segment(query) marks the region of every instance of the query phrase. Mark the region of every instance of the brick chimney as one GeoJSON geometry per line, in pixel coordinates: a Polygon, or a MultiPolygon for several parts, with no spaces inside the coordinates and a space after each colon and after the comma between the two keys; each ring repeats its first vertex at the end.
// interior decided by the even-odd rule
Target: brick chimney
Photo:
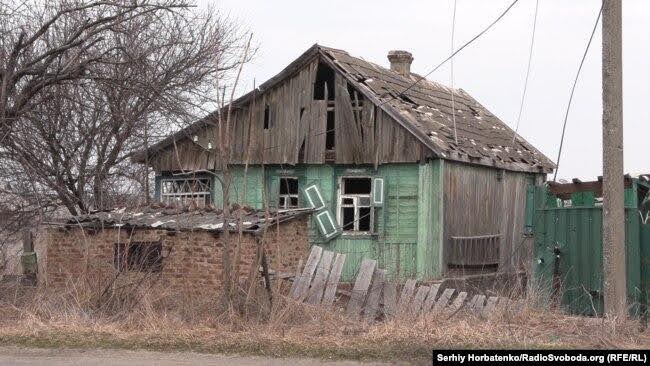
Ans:
{"type": "Polygon", "coordinates": [[[411,72],[410,71],[411,64],[413,60],[413,56],[410,52],[402,50],[390,50],[387,56],[390,63],[390,69],[397,72],[402,75],[409,76],[411,72]]]}

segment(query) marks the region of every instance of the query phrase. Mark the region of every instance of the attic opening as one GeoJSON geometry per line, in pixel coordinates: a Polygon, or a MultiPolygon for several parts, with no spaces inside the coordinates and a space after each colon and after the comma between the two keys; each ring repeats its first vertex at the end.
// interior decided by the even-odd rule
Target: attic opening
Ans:
{"type": "Polygon", "coordinates": [[[325,100],[325,99],[333,101],[334,99],[334,83],[335,77],[334,70],[324,63],[319,62],[316,73],[316,78],[314,84],[314,95],[313,93],[314,100],[325,100]]]}
{"type": "Polygon", "coordinates": [[[355,89],[352,85],[348,83],[347,86],[348,92],[350,96],[353,112],[354,112],[354,116],[359,124],[363,119],[363,109],[364,99],[362,94],[355,89]]]}
{"type": "Polygon", "coordinates": [[[266,106],[265,104],[264,115],[264,129],[267,130],[270,128],[271,117],[270,108],[268,104],[266,106]]]}
{"type": "Polygon", "coordinates": [[[333,109],[327,111],[326,135],[326,150],[333,150],[335,147],[335,113],[333,109]]]}

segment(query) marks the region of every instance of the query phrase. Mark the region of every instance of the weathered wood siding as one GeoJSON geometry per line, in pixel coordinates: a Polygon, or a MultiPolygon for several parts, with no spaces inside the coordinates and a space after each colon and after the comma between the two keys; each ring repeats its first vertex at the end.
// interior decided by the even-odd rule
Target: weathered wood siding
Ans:
{"type": "MultiPolygon", "coordinates": [[[[328,100],[314,100],[314,82],[319,61],[315,60],[281,83],[257,96],[251,101],[232,109],[230,138],[231,144],[229,163],[240,164],[247,161],[251,164],[318,164],[325,163],[328,100]],[[269,127],[264,129],[265,110],[268,105],[269,127]]],[[[338,72],[335,76],[335,90],[329,92],[334,94],[335,132],[335,159],[330,163],[345,164],[371,164],[417,162],[423,157],[431,155],[416,138],[384,112],[358,93],[356,98],[348,92],[348,84],[338,72]],[[356,113],[352,107],[357,105],[359,99],[363,113],[356,113]]],[[[216,141],[219,141],[215,120],[212,125],[179,139],[167,149],[158,152],[149,159],[155,170],[166,171],[218,169],[216,141]],[[192,141],[195,134],[198,138],[198,143],[205,147],[210,141],[215,148],[209,153],[192,141]]]]}
{"type": "MultiPolygon", "coordinates": [[[[354,279],[363,258],[376,259],[381,267],[387,269],[389,277],[402,279],[409,278],[432,279],[440,276],[440,248],[442,229],[440,221],[442,216],[440,193],[442,189],[441,160],[436,160],[420,164],[383,164],[376,171],[372,165],[342,165],[304,164],[291,167],[275,165],[263,166],[257,165],[248,167],[247,177],[244,181],[244,166],[232,166],[232,180],[230,192],[230,202],[262,208],[265,195],[272,207],[277,201],[278,180],[282,176],[297,177],[301,188],[314,183],[318,185],[328,208],[335,214],[337,209],[337,194],[339,177],[360,175],[385,178],[385,203],[375,211],[376,235],[340,236],[328,242],[324,242],[313,219],[309,223],[309,243],[320,245],[328,250],[348,254],[342,277],[345,281],[354,279]]],[[[219,181],[214,178],[214,200],[216,207],[221,207],[223,200],[219,181]]],[[[305,200],[302,194],[299,198],[299,206],[305,206],[305,200]]],[[[269,235],[275,235],[273,230],[269,235]]]]}
{"type": "Polygon", "coordinates": [[[521,268],[531,260],[530,248],[523,245],[523,235],[526,187],[530,184],[542,182],[543,176],[524,173],[519,173],[446,161],[444,169],[443,197],[444,213],[444,257],[445,269],[448,262],[448,255],[452,236],[473,236],[501,234],[499,271],[511,271],[521,268]]]}

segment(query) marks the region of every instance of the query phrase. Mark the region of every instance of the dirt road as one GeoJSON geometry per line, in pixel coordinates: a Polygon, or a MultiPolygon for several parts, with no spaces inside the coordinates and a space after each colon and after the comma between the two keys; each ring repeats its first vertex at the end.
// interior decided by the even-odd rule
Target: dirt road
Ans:
{"type": "Polygon", "coordinates": [[[359,365],[372,366],[395,364],[394,362],[388,363],[348,361],[326,361],[303,358],[271,358],[251,356],[241,356],[211,355],[185,352],[181,353],[168,353],[144,351],[110,350],[96,349],[88,350],[66,349],[44,349],[13,347],[0,347],[0,366],[10,365],[49,366],[67,366],[78,365],[101,366],[129,366],[136,365],[149,366],[194,365],[198,366],[213,365],[250,366],[277,366],[284,365],[307,366],[321,365],[336,366],[354,366],[359,365]]]}

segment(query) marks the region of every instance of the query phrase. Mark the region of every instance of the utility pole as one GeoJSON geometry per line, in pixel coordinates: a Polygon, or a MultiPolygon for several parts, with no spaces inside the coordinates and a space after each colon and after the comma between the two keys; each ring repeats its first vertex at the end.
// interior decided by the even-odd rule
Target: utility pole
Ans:
{"type": "Polygon", "coordinates": [[[626,265],[624,219],[624,193],[623,138],[622,63],[622,0],[604,0],[602,18],[602,73],[603,107],[602,125],[603,139],[603,254],[604,276],[604,310],[607,317],[623,319],[625,317],[626,307],[626,265]]]}

